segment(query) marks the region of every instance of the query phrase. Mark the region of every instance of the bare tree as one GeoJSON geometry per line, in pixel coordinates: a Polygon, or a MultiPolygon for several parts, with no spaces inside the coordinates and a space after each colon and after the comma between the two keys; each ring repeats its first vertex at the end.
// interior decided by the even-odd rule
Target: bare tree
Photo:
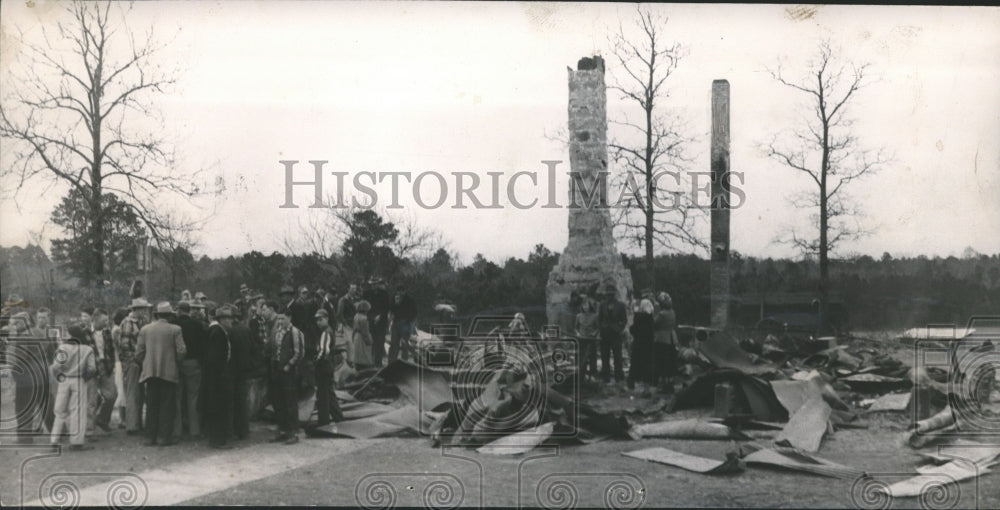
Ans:
{"type": "Polygon", "coordinates": [[[828,41],[822,41],[819,46],[816,57],[808,63],[801,78],[796,81],[787,78],[781,66],[766,69],[768,73],[781,84],[803,94],[808,102],[808,113],[791,133],[777,134],[761,148],[770,158],[795,171],[807,175],[814,186],[811,191],[793,196],[791,200],[793,206],[816,211],[811,217],[818,225],[818,237],[804,236],[791,229],[779,240],[791,244],[808,256],[818,256],[820,274],[818,287],[820,320],[819,329],[825,331],[826,310],[829,294],[829,255],[842,241],[856,239],[868,233],[861,224],[862,212],[845,194],[845,186],[858,179],[876,172],[889,161],[884,149],[872,150],[863,148],[851,129],[855,123],[848,115],[850,103],[870,81],[867,72],[870,64],[842,63],[828,41]]]}
{"type": "Polygon", "coordinates": [[[666,17],[656,16],[638,6],[636,28],[641,31],[641,41],[634,42],[623,26],[610,37],[616,80],[609,88],[619,92],[626,104],[639,107],[643,118],[636,123],[625,116],[608,122],[619,129],[609,146],[618,170],[613,177],[614,189],[628,190],[621,198],[615,219],[616,226],[623,227],[623,239],[645,250],[645,261],[650,285],[655,285],[653,266],[654,246],[673,250],[688,248],[706,248],[706,244],[694,234],[695,225],[704,214],[692,206],[691,197],[678,191],[685,179],[683,170],[692,160],[684,151],[692,139],[682,133],[685,127],[682,119],[664,114],[663,104],[670,94],[665,82],[672,76],[686,51],[679,43],[667,43],[665,33],[666,17]]]}
{"type": "Polygon", "coordinates": [[[13,163],[4,165],[0,173],[11,185],[15,199],[21,193],[36,193],[42,185],[61,183],[79,191],[88,206],[89,234],[95,255],[93,271],[99,286],[106,267],[104,252],[106,232],[102,196],[114,193],[138,216],[154,240],[164,240],[178,229],[192,226],[163,215],[164,195],[175,194],[186,198],[199,193],[194,179],[198,172],[185,172],[175,168],[173,150],[161,135],[162,120],[151,99],[167,91],[176,79],[163,69],[156,55],[166,44],[155,42],[151,28],[140,41],[126,22],[129,7],[119,3],[73,2],[65,6],[66,18],[54,26],[42,23],[40,42],[21,31],[19,65],[6,76],[4,89],[9,91],[0,101],[0,132],[13,163]]]}

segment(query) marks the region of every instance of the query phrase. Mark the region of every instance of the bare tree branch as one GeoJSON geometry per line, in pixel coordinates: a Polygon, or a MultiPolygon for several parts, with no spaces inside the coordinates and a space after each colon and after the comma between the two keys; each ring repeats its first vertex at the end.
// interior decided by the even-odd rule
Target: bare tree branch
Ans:
{"type": "Polygon", "coordinates": [[[75,2],[66,4],[64,17],[56,22],[54,32],[51,23],[42,26],[41,38],[22,35],[20,53],[22,65],[10,72],[11,79],[0,102],[0,136],[11,148],[13,163],[0,169],[0,178],[15,180],[16,186],[4,186],[13,196],[37,191],[36,186],[58,182],[69,185],[86,198],[89,207],[88,234],[96,252],[94,275],[99,282],[106,266],[102,251],[104,244],[102,195],[114,192],[136,212],[158,244],[174,244],[173,235],[187,236],[198,222],[183,221],[162,211],[164,193],[187,199],[198,194],[200,171],[176,168],[172,145],[151,133],[142,133],[139,126],[160,118],[153,101],[155,95],[166,92],[176,79],[171,72],[162,72],[156,57],[165,46],[154,41],[151,30],[140,43],[126,24],[129,7],[113,2],[75,2]]]}

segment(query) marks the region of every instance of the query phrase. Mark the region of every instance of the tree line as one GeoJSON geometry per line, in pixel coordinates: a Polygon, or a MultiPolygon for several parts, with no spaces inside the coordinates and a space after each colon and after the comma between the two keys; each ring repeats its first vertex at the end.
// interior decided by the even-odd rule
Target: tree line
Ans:
{"type": "MultiPolygon", "coordinates": [[[[880,258],[865,256],[831,260],[830,274],[835,298],[845,306],[848,327],[853,330],[917,328],[927,323],[965,323],[969,316],[996,313],[1000,308],[1000,254],[983,255],[968,251],[961,257],[893,257],[887,253],[880,258]]],[[[493,262],[479,253],[468,263],[461,263],[454,254],[441,247],[428,257],[387,257],[395,260],[368,276],[380,276],[407,289],[420,305],[420,327],[428,329],[435,322],[434,303],[446,300],[458,306],[458,318],[467,326],[475,315],[508,315],[522,311],[534,328],[545,323],[545,287],[549,273],[558,260],[558,254],[539,244],[525,257],[493,262]]],[[[343,251],[333,255],[248,252],[223,258],[198,257],[182,247],[169,254],[157,254],[146,285],[151,298],[177,300],[181,290],[201,291],[219,303],[236,299],[241,282],[274,297],[283,285],[325,286],[343,294],[350,283],[364,283],[362,272],[343,251]],[[167,259],[179,260],[182,271],[172,271],[167,259]]],[[[92,287],[80,286],[71,263],[55,263],[38,245],[0,247],[0,279],[3,283],[5,301],[14,293],[33,306],[47,306],[59,313],[74,314],[82,303],[94,300],[115,308],[127,302],[131,277],[113,281],[96,296],[92,287]]],[[[734,253],[731,270],[735,322],[746,329],[754,329],[756,316],[749,296],[764,296],[767,303],[779,304],[787,295],[815,292],[819,269],[815,259],[794,260],[752,257],[734,253]]],[[[697,255],[660,255],[654,260],[657,288],[670,292],[681,324],[707,325],[709,321],[709,261],[697,255]]],[[[645,258],[622,255],[626,266],[637,275],[645,273],[645,258]]],[[[649,284],[640,277],[635,283],[637,291],[649,284]]]]}

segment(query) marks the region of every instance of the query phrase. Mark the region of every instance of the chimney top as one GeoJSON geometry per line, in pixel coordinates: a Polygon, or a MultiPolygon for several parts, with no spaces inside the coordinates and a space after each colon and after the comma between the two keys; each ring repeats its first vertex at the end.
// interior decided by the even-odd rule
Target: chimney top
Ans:
{"type": "Polygon", "coordinates": [[[604,64],[604,59],[600,56],[595,56],[593,57],[583,57],[578,62],[577,70],[582,71],[599,69],[603,73],[605,69],[604,64]]]}

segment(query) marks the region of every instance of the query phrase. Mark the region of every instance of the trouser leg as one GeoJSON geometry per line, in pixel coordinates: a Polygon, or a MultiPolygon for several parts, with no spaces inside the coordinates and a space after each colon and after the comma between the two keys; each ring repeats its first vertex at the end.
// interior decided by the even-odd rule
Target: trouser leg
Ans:
{"type": "Polygon", "coordinates": [[[80,378],[68,378],[70,388],[68,405],[70,429],[70,443],[73,445],[82,445],[86,442],[88,398],[89,397],[85,382],[80,378]]]}
{"type": "Polygon", "coordinates": [[[159,425],[161,417],[162,408],[160,404],[162,399],[160,389],[156,378],[151,378],[144,381],[145,398],[148,412],[145,430],[148,442],[153,442],[157,441],[159,433],[159,425]]]}
{"type": "Polygon", "coordinates": [[[587,353],[587,361],[589,368],[589,374],[595,378],[597,375],[598,341],[597,339],[587,339],[586,351],[587,353]]]}
{"type": "Polygon", "coordinates": [[[85,390],[87,393],[88,404],[86,408],[87,428],[86,432],[89,436],[94,432],[97,414],[97,409],[99,405],[98,385],[97,376],[85,382],[85,390]]]}
{"type": "Polygon", "coordinates": [[[118,410],[119,428],[124,428],[126,423],[126,395],[124,381],[124,372],[122,364],[119,360],[115,362],[114,377],[114,382],[116,386],[118,397],[113,406],[118,410]]]}
{"type": "Polygon", "coordinates": [[[97,385],[98,395],[100,402],[97,409],[96,420],[96,425],[104,429],[110,428],[111,417],[118,394],[114,379],[111,374],[105,374],[99,378],[97,385]]]}
{"type": "Polygon", "coordinates": [[[69,382],[63,381],[58,384],[53,404],[53,409],[54,419],[51,434],[50,441],[54,444],[58,442],[63,430],[67,428],[69,419],[69,400],[71,391],[69,382]]]}
{"type": "Polygon", "coordinates": [[[622,352],[622,343],[621,338],[612,342],[611,346],[614,362],[614,376],[617,382],[624,379],[624,372],[622,352]]]}
{"type": "Polygon", "coordinates": [[[400,324],[396,321],[394,321],[390,333],[390,344],[388,356],[389,363],[399,358],[400,342],[400,324]]]}
{"type": "Polygon", "coordinates": [[[123,384],[125,388],[126,400],[126,422],[127,430],[131,432],[135,432],[140,430],[142,426],[142,416],[143,388],[139,382],[141,368],[136,362],[127,362],[123,368],[123,384]]]}
{"type": "Polygon", "coordinates": [[[248,380],[247,404],[248,414],[248,420],[252,420],[258,415],[264,404],[266,396],[266,379],[261,377],[258,377],[248,380]]]}
{"type": "Polygon", "coordinates": [[[325,391],[332,383],[332,365],[329,360],[321,360],[316,363],[316,399],[317,421],[320,426],[328,424],[331,421],[330,412],[329,392],[325,391]]]}
{"type": "MultiPolygon", "coordinates": [[[[194,360],[185,360],[182,365],[183,378],[184,384],[184,395],[183,399],[188,417],[189,429],[190,435],[197,436],[201,434],[201,417],[199,411],[199,398],[201,390],[202,372],[200,364],[194,360]]],[[[180,394],[177,399],[180,400],[180,394]]]]}
{"type": "Polygon", "coordinates": [[[160,416],[159,423],[155,425],[158,429],[158,436],[165,441],[172,441],[176,440],[176,432],[174,426],[175,419],[177,411],[177,384],[164,380],[158,380],[157,383],[159,387],[160,395],[160,416]]]}
{"type": "Polygon", "coordinates": [[[600,342],[601,368],[600,372],[602,377],[608,377],[611,373],[610,359],[611,349],[612,348],[611,343],[608,339],[602,338],[600,342]]]}
{"type": "Polygon", "coordinates": [[[290,435],[297,433],[298,427],[298,414],[295,369],[287,372],[282,371],[278,373],[279,387],[279,397],[282,401],[283,427],[283,432],[290,435]]]}
{"type": "Polygon", "coordinates": [[[232,421],[234,434],[241,439],[249,436],[249,419],[248,396],[248,381],[243,377],[237,377],[234,383],[233,406],[232,421]]]}
{"type": "Polygon", "coordinates": [[[373,342],[371,348],[372,358],[376,367],[380,367],[385,356],[385,343],[386,329],[384,320],[375,320],[373,324],[372,331],[373,342]]]}

